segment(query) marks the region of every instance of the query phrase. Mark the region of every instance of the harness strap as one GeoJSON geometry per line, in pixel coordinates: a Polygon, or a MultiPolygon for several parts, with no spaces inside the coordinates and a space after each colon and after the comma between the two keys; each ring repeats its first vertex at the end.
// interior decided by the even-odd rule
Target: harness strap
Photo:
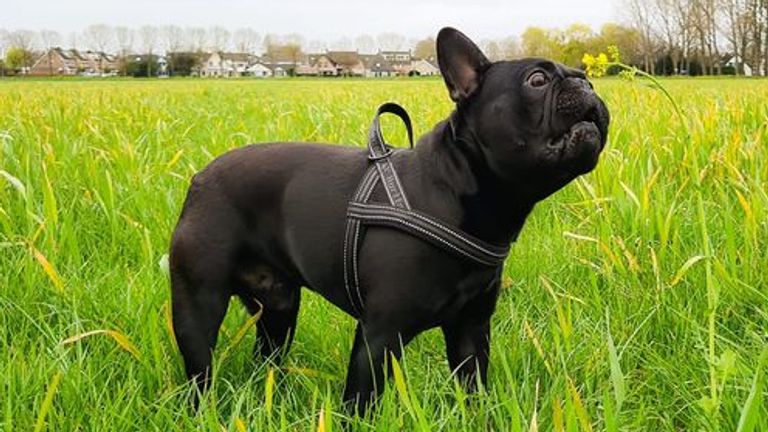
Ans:
{"type": "Polygon", "coordinates": [[[386,144],[381,133],[380,122],[380,116],[385,113],[389,113],[397,115],[405,124],[409,140],[410,148],[413,148],[413,133],[410,118],[404,108],[394,103],[386,103],[379,107],[374,117],[369,133],[369,139],[368,143],[369,153],[369,160],[373,161],[381,179],[391,205],[408,209],[411,208],[396,172],[390,158],[393,152],[392,147],[386,144]]]}
{"type": "Polygon", "coordinates": [[[360,280],[358,270],[358,257],[360,244],[366,225],[383,226],[394,228],[406,232],[431,243],[443,249],[481,265],[494,267],[502,265],[509,251],[509,247],[489,244],[425,214],[412,209],[390,157],[394,152],[393,148],[386,143],[381,134],[379,117],[385,113],[394,114],[401,118],[407,130],[410,147],[413,148],[413,133],[410,119],[405,109],[395,103],[386,103],[377,110],[370,129],[368,140],[369,159],[372,163],[363,176],[349,204],[343,251],[344,282],[348,299],[360,319],[364,308],[364,300],[360,290],[360,280]],[[390,204],[368,202],[375,188],[381,182],[390,204]]]}

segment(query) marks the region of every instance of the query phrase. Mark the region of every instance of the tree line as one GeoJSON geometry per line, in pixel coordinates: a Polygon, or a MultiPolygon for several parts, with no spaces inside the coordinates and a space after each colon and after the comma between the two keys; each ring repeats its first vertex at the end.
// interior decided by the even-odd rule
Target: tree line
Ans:
{"type": "MultiPolygon", "coordinates": [[[[480,45],[492,61],[532,56],[549,58],[574,67],[581,67],[583,53],[604,52],[609,45],[616,45],[624,62],[636,66],[649,73],[660,75],[685,74],[743,74],[766,75],[768,71],[768,0],[622,0],[625,24],[607,23],[597,30],[583,24],[573,24],[563,29],[553,28],[529,27],[519,36],[480,40],[480,45]]],[[[364,52],[410,50],[414,57],[435,60],[434,38],[414,39],[392,32],[375,35],[360,35],[353,38],[343,37],[331,42],[307,39],[297,33],[283,35],[263,34],[252,28],[240,28],[232,31],[220,26],[213,27],[145,26],[134,28],[97,24],[66,35],[50,30],[0,30],[0,53],[4,54],[0,70],[29,68],[40,53],[54,47],[61,47],[112,53],[124,58],[129,54],[138,53],[151,55],[159,53],[201,53],[219,51],[230,51],[270,55],[289,52],[296,59],[305,53],[321,52],[327,49],[364,52]]]]}

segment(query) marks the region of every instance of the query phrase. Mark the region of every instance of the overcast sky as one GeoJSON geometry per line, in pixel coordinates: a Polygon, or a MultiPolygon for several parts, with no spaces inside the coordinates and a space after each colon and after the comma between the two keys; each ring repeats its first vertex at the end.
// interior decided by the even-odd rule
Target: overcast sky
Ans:
{"type": "Polygon", "coordinates": [[[435,34],[440,27],[447,25],[455,26],[474,38],[497,38],[520,34],[528,26],[561,27],[574,22],[586,23],[597,29],[605,22],[619,19],[615,0],[432,0],[428,1],[406,0],[362,0],[358,1],[326,0],[119,0],[0,0],[0,28],[11,30],[25,28],[34,30],[49,29],[64,33],[83,30],[87,25],[99,23],[135,27],[143,25],[222,26],[231,30],[245,26],[252,27],[260,33],[300,33],[308,39],[331,41],[345,36],[352,38],[360,34],[375,35],[382,32],[396,32],[411,38],[421,38],[435,34]]]}

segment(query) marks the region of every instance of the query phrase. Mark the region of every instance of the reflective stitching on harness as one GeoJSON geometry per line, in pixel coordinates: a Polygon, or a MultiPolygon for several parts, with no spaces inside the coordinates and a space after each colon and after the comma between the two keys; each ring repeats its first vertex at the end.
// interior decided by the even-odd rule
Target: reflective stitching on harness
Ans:
{"type": "Polygon", "coordinates": [[[347,216],[356,219],[365,224],[383,225],[377,222],[379,216],[386,216],[388,221],[401,223],[402,222],[407,222],[409,227],[414,226],[418,227],[420,231],[426,230],[430,232],[430,238],[435,239],[435,236],[440,237],[442,243],[448,242],[452,245],[454,250],[458,250],[463,255],[475,261],[488,265],[497,265],[503,263],[505,256],[491,255],[483,253],[472,247],[441,231],[435,231],[429,225],[425,226],[418,219],[410,218],[403,214],[395,212],[381,211],[362,211],[350,207],[347,216]]]}
{"type": "Polygon", "coordinates": [[[355,207],[363,210],[370,209],[377,209],[386,212],[394,212],[399,213],[406,217],[414,217],[420,219],[426,223],[431,224],[449,233],[453,236],[470,246],[488,255],[501,258],[506,258],[509,248],[497,248],[491,245],[485,246],[481,244],[476,240],[470,239],[459,233],[433,219],[414,211],[403,210],[395,207],[364,203],[352,202],[349,207],[355,207]],[[490,250],[490,248],[499,249],[496,251],[490,250]]]}
{"type": "Polygon", "coordinates": [[[413,147],[413,132],[408,114],[401,106],[388,102],[378,109],[369,133],[368,145],[370,165],[363,176],[349,204],[346,216],[347,220],[343,248],[343,264],[345,289],[348,298],[359,319],[363,320],[364,303],[360,285],[358,264],[359,244],[364,234],[363,225],[373,225],[390,227],[404,231],[427,240],[432,240],[437,245],[481,265],[497,267],[503,264],[509,251],[509,247],[489,244],[470,235],[449,227],[444,223],[412,209],[390,157],[394,153],[382,137],[379,125],[379,116],[384,113],[391,113],[401,117],[406,127],[411,147],[413,147]],[[382,203],[366,203],[380,181],[388,199],[389,205],[382,203]],[[354,301],[353,288],[358,301],[354,301]]]}

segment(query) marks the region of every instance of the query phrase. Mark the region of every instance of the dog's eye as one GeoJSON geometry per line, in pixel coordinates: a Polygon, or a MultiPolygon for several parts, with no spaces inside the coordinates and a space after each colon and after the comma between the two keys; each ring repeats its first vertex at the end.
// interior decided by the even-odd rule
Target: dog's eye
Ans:
{"type": "Polygon", "coordinates": [[[531,86],[536,88],[545,86],[549,81],[548,77],[544,73],[540,71],[536,71],[530,75],[527,80],[527,83],[531,86]]]}

